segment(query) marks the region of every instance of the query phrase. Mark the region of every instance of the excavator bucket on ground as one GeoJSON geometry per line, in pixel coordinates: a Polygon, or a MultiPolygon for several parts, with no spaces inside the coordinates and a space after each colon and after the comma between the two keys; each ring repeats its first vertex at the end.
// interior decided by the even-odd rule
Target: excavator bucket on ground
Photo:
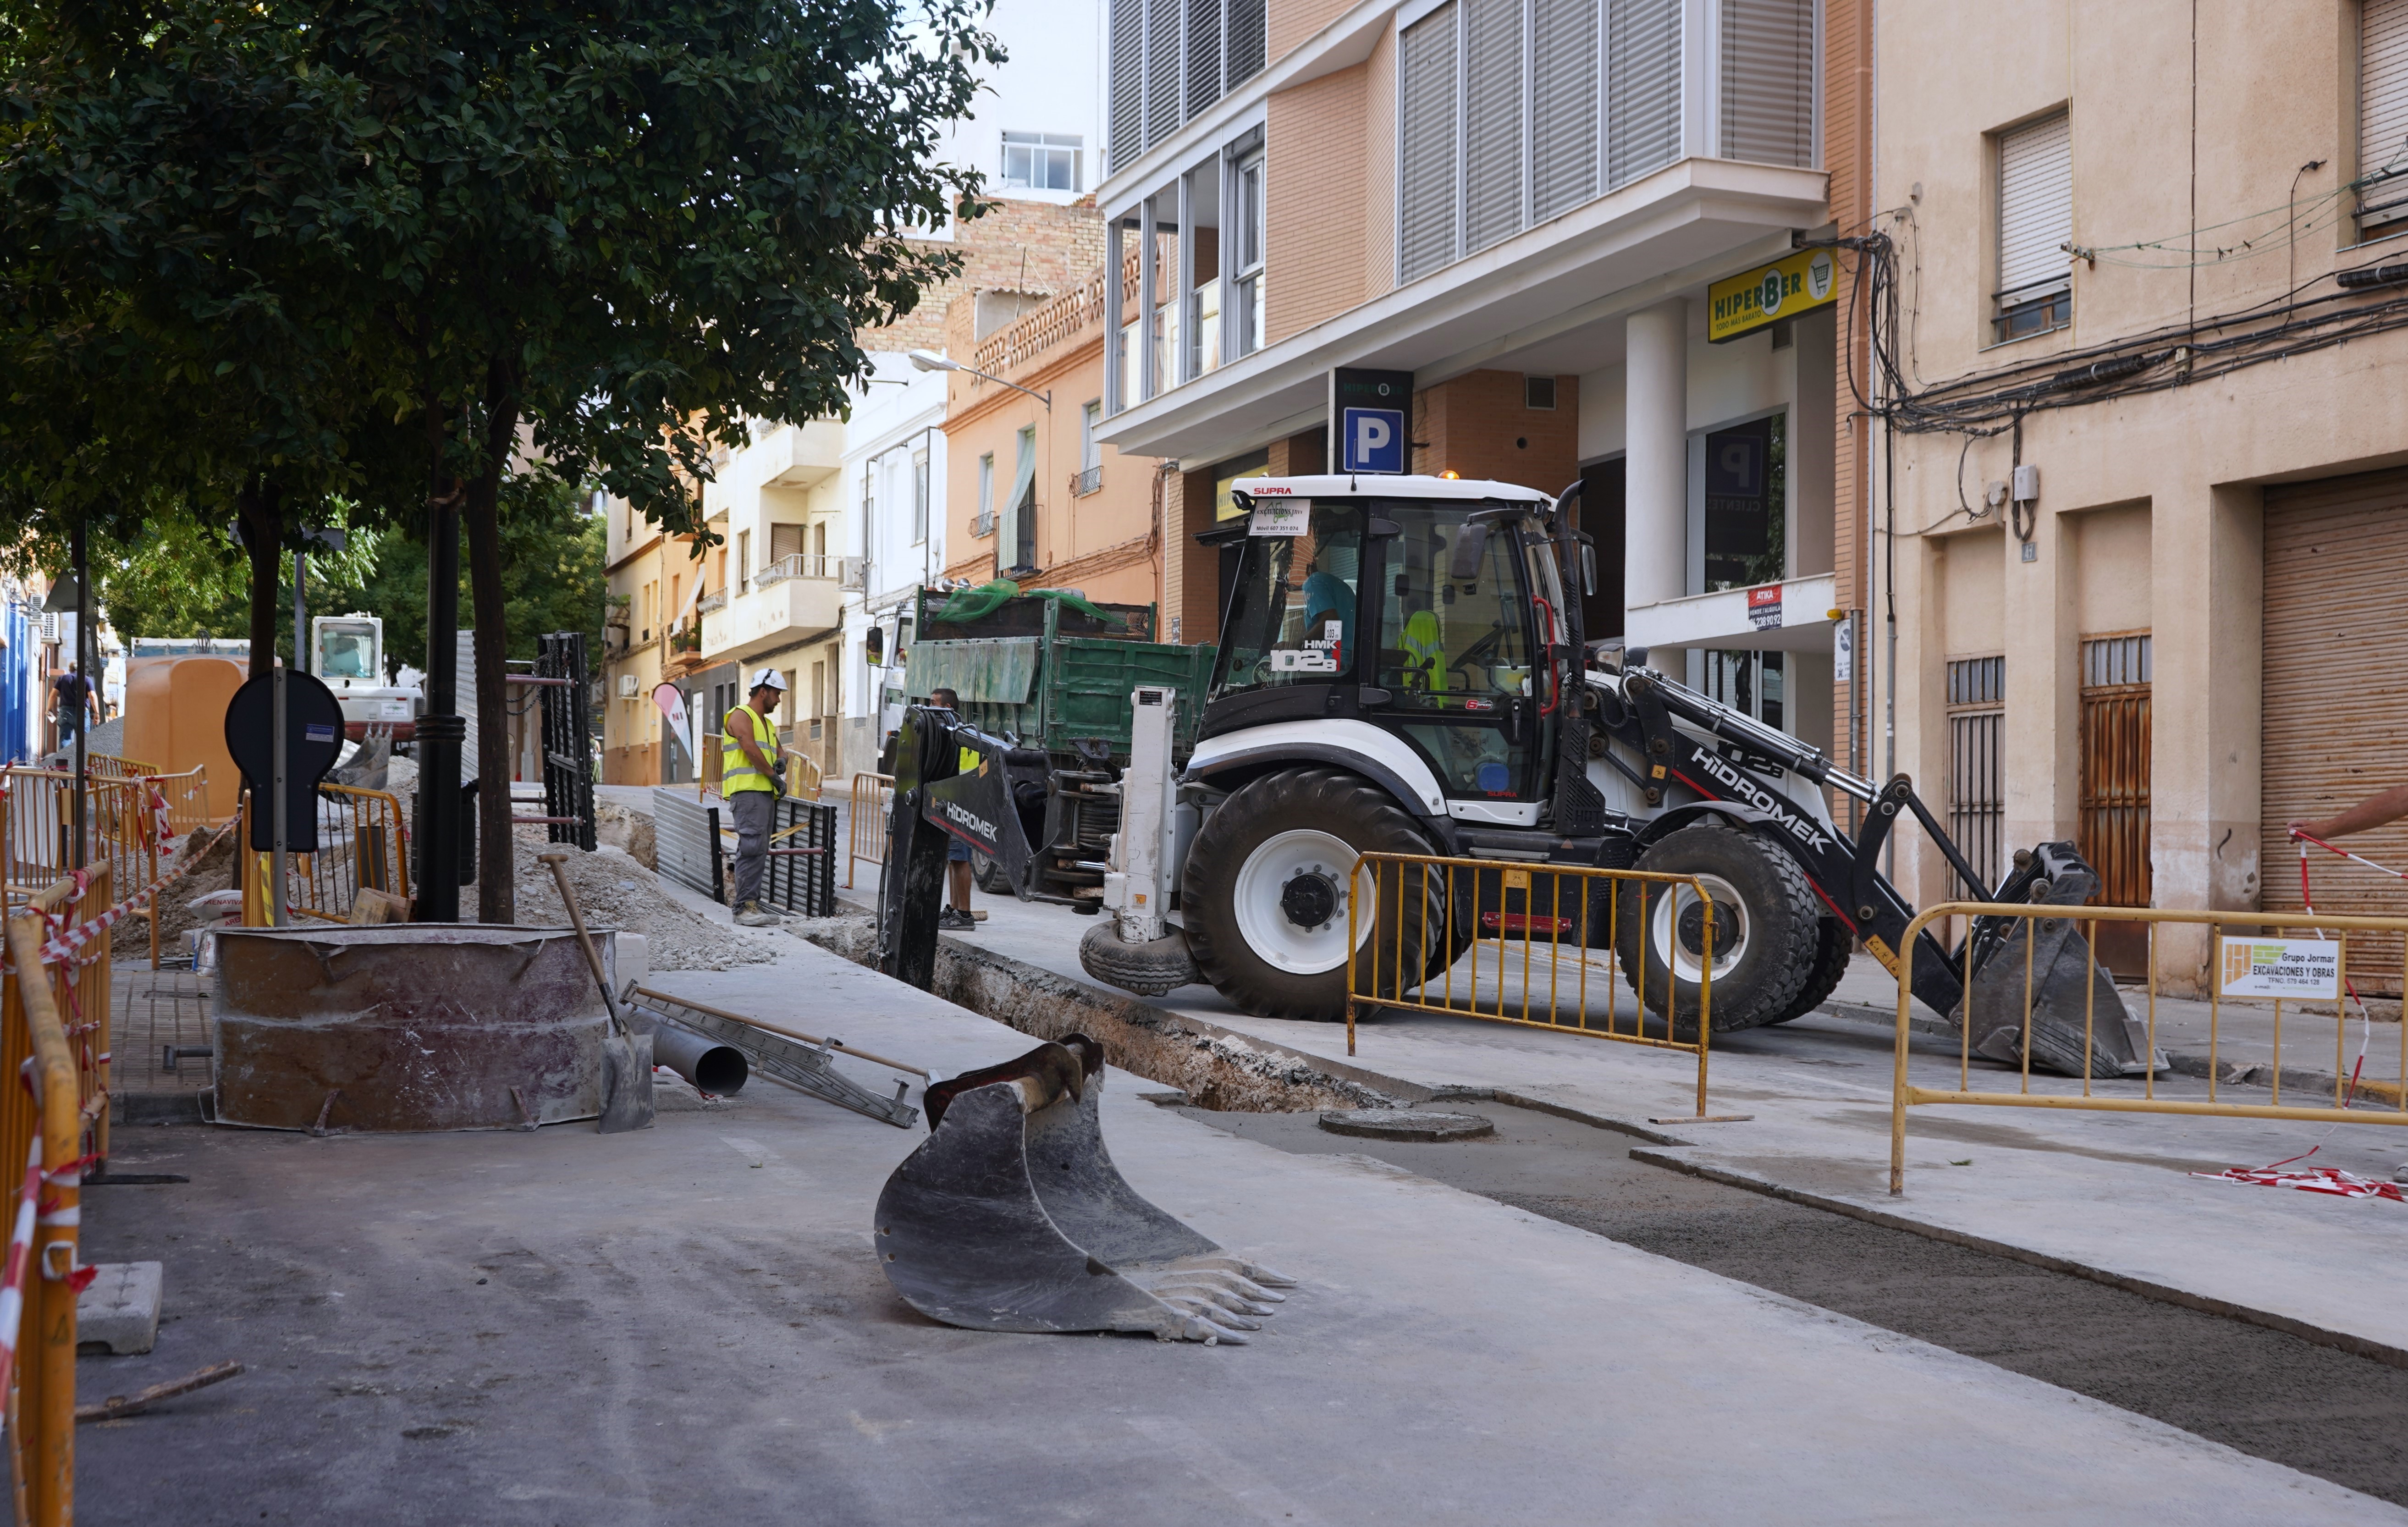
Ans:
{"type": "Polygon", "coordinates": [[[1020,1333],[1145,1332],[1160,1339],[1243,1344],[1296,1280],[1233,1255],[1139,1195],[1116,1170],[1100,1136],[1103,1048],[1086,1036],[1073,1035],[1004,1063],[931,1086],[924,1100],[932,1134],[890,1175],[877,1205],[875,1244],[890,1280],[908,1304],[938,1321],[968,1329],[1020,1333]]]}
{"type": "Polygon", "coordinates": [[[2144,1068],[2145,1032],[2132,1020],[2108,972],[2096,959],[2078,909],[2099,891],[2100,878],[2071,843],[2042,843],[2019,864],[1995,900],[2063,906],[2063,917],[1981,919],[1971,931],[1973,977],[1961,1012],[1972,1053],[2019,1068],[2028,1057],[2032,1068],[2066,1075],[2102,1078],[2137,1074],[2144,1068]]]}

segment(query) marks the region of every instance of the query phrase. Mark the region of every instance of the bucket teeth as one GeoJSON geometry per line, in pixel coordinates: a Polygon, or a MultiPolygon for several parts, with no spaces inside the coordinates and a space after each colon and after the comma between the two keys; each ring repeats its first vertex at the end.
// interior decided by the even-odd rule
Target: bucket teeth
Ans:
{"type": "Polygon", "coordinates": [[[1116,1170],[1100,1136],[1099,1103],[1104,1076],[1099,1046],[1076,1036],[962,1080],[975,1084],[948,1089],[945,1107],[930,1107],[931,1135],[892,1174],[879,1200],[875,1243],[890,1280],[909,1304],[935,1319],[969,1329],[1026,1333],[1118,1331],[1153,1333],[1158,1339],[1243,1345],[1297,1280],[1234,1255],[1139,1195],[1116,1170]],[[1023,1083],[1032,1074],[1047,1082],[1040,1095],[1023,1083]]]}

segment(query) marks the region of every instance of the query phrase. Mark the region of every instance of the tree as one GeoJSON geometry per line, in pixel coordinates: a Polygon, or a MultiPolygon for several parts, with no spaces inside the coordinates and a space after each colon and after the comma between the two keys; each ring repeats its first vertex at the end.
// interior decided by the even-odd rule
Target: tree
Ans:
{"type": "MultiPolygon", "coordinates": [[[[1001,55],[974,22],[985,0],[747,0],[446,6],[438,0],[163,0],[138,12],[55,0],[0,22],[14,125],[0,127],[0,353],[22,414],[80,423],[0,433],[0,493],[23,519],[63,503],[233,505],[253,529],[252,622],[260,629],[271,553],[308,508],[340,493],[369,524],[397,522],[403,484],[423,483],[430,568],[446,567],[455,524],[467,528],[480,723],[500,727],[509,628],[502,498],[509,481],[600,482],[671,531],[695,529],[712,451],[749,441],[747,420],[797,422],[843,410],[846,384],[867,371],[854,331],[893,322],[954,263],[896,233],[979,212],[977,176],[931,164],[939,130],[969,107],[975,65],[1001,55]],[[117,469],[141,444],[164,446],[150,478],[117,469]],[[99,477],[76,472],[98,455],[116,465],[99,477]]],[[[507,781],[485,780],[483,862],[509,864],[507,781]]],[[[480,875],[483,916],[509,921],[509,874],[480,875]]]]}

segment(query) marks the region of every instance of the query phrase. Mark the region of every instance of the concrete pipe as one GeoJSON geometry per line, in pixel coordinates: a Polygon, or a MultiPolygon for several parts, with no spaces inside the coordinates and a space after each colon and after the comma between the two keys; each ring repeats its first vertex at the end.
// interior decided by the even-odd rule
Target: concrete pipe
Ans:
{"type": "Polygon", "coordinates": [[[722,1096],[738,1093],[749,1078],[749,1061],[739,1050],[673,1023],[658,1022],[653,1029],[653,1052],[655,1063],[668,1066],[700,1091],[722,1096]]]}

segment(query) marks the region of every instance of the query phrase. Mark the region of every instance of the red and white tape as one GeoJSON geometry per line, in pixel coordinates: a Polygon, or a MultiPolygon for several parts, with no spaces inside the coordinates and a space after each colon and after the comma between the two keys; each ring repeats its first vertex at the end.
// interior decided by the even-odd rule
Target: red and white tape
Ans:
{"type": "Polygon", "coordinates": [[[2256,1169],[2232,1168],[2221,1173],[2192,1173],[2192,1176],[2212,1180],[2289,1188],[2347,1198],[2375,1198],[2408,1203],[2408,1196],[2398,1184],[2365,1178],[2338,1168],[2321,1168],[2286,1172],[2271,1167],[2256,1169]]]}

